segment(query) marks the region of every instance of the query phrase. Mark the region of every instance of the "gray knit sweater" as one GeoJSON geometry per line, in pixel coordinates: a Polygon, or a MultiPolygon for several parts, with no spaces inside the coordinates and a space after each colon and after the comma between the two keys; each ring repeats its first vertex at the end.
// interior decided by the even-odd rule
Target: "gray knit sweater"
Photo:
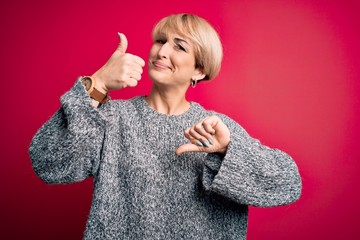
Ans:
{"type": "Polygon", "coordinates": [[[111,101],[98,108],[91,107],[91,101],[80,81],[77,81],[73,88],[61,98],[62,107],[39,130],[33,139],[29,150],[34,170],[42,180],[48,183],[68,183],[81,181],[90,176],[94,178],[94,191],[92,205],[83,239],[230,239],[246,239],[248,205],[266,207],[287,204],[298,199],[301,192],[301,182],[296,163],[286,154],[276,149],[270,149],[248,135],[244,129],[227,116],[203,109],[199,104],[192,102],[189,111],[177,116],[160,114],[148,106],[143,96],[131,99],[111,101]],[[180,145],[189,142],[183,135],[184,130],[205,117],[214,114],[218,115],[231,130],[231,141],[225,156],[203,153],[186,153],[176,156],[175,151],[180,145]]]}

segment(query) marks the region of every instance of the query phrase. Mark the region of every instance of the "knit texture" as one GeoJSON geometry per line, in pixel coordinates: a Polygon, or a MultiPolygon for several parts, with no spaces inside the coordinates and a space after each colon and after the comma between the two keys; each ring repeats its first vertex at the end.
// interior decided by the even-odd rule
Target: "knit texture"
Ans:
{"type": "Polygon", "coordinates": [[[251,138],[242,127],[227,116],[203,109],[199,104],[192,102],[189,110],[181,115],[167,115],[159,113],[150,108],[142,96],[127,100],[110,101],[98,108],[92,108],[90,99],[80,81],[77,81],[73,88],[61,97],[62,107],[39,130],[34,137],[29,150],[34,170],[41,179],[48,183],[68,183],[81,181],[92,176],[94,180],[94,191],[91,209],[83,239],[231,239],[246,239],[248,205],[266,207],[291,203],[299,198],[301,191],[301,182],[297,167],[292,158],[283,152],[263,146],[258,140],[251,138]],[[214,114],[218,115],[230,129],[231,140],[225,157],[215,153],[186,153],[177,156],[174,151],[181,145],[189,141],[183,135],[184,130],[193,125],[203,118],[214,114]]]}

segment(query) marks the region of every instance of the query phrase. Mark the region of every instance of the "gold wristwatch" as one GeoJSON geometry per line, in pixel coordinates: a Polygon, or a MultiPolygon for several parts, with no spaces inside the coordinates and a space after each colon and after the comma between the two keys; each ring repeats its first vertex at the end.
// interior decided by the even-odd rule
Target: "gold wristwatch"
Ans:
{"type": "Polygon", "coordinates": [[[81,78],[82,83],[85,87],[86,90],[91,98],[97,101],[102,104],[106,103],[108,100],[108,94],[104,94],[99,91],[95,88],[95,79],[89,76],[85,76],[81,78]]]}

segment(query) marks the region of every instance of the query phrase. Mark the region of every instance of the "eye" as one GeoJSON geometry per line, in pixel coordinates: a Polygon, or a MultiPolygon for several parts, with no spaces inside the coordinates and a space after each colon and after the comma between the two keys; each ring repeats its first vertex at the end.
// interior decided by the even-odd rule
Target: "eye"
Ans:
{"type": "Polygon", "coordinates": [[[166,43],[166,40],[164,39],[157,39],[155,42],[162,45],[166,43]]]}
{"type": "Polygon", "coordinates": [[[176,48],[182,51],[185,51],[186,53],[186,49],[179,44],[175,45],[176,48]]]}

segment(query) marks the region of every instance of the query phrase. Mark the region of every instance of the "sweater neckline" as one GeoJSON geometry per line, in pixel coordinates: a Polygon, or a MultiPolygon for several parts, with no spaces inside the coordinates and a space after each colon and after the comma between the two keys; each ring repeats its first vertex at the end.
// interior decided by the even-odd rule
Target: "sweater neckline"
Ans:
{"type": "Polygon", "coordinates": [[[184,112],[180,114],[174,115],[161,113],[152,108],[147,102],[145,98],[147,97],[144,95],[140,96],[139,96],[134,100],[137,100],[138,103],[143,109],[144,114],[153,117],[168,118],[175,119],[179,119],[184,118],[192,114],[195,110],[198,104],[194,103],[196,102],[189,101],[190,105],[190,107],[184,112]]]}

